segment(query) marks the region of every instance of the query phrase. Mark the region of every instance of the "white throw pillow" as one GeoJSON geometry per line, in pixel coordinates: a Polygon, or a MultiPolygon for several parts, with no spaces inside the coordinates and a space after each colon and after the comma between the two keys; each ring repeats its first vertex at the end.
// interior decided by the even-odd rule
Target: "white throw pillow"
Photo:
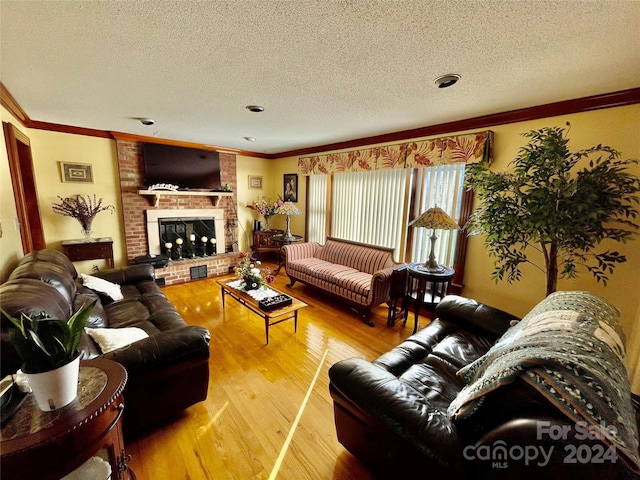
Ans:
{"type": "Polygon", "coordinates": [[[94,290],[100,293],[107,295],[115,301],[121,300],[124,298],[122,294],[120,285],[108,281],[97,277],[81,273],[81,276],[83,285],[90,289],[94,290]]]}
{"type": "Polygon", "coordinates": [[[90,328],[86,327],[85,330],[99,346],[103,354],[128,345],[134,342],[148,337],[148,334],[143,330],[137,327],[115,328],[90,328]]]}

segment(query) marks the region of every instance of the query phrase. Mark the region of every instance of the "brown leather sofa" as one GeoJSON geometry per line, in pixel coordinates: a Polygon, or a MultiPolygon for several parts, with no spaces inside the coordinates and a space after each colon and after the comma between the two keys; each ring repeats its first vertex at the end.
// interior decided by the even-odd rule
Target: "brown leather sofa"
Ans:
{"type": "MultiPolygon", "coordinates": [[[[128,381],[124,391],[125,407],[123,425],[125,435],[130,437],[159,425],[191,405],[206,399],[209,379],[209,331],[199,326],[188,326],[155,282],[154,270],[151,265],[136,265],[93,274],[120,285],[124,299],[115,302],[81,284],[74,266],[63,253],[49,249],[30,253],[23,258],[5,283],[0,286],[0,306],[14,317],[22,312],[30,316],[42,315],[66,319],[83,304],[98,300],[86,327],[115,329],[123,327],[140,327],[150,336],[104,355],[90,336],[85,331],[81,343],[81,359],[106,358],[119,362],[127,369],[128,381]]],[[[7,319],[2,316],[1,368],[2,376],[15,372],[22,365],[8,338],[7,319]]]]}
{"type": "MultiPolygon", "coordinates": [[[[463,297],[448,296],[437,306],[437,318],[426,327],[372,362],[359,358],[344,359],[329,369],[331,395],[334,401],[334,413],[338,439],[347,449],[381,478],[478,479],[626,479],[637,478],[622,460],[598,462],[597,453],[606,452],[606,446],[596,438],[585,438],[560,411],[522,379],[502,386],[485,397],[473,415],[463,421],[452,420],[447,410],[466,384],[456,372],[486,353],[517,318],[507,313],[463,297]],[[540,453],[542,448],[553,453],[545,460],[540,453]],[[526,452],[536,453],[537,459],[525,458],[526,452]],[[549,435],[550,432],[570,432],[566,435],[549,435]]],[[[622,396],[632,397],[628,389],[622,396]]]]}

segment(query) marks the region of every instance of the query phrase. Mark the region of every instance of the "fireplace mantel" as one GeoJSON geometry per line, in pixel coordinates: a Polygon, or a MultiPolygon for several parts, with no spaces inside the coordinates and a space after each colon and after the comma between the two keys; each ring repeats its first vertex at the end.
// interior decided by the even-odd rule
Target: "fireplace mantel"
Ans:
{"type": "Polygon", "coordinates": [[[221,192],[199,191],[183,191],[161,190],[138,190],[137,194],[149,196],[155,196],[154,207],[158,207],[160,200],[162,196],[205,196],[212,197],[213,201],[213,206],[217,208],[221,197],[229,197],[233,196],[233,192],[221,192]]]}

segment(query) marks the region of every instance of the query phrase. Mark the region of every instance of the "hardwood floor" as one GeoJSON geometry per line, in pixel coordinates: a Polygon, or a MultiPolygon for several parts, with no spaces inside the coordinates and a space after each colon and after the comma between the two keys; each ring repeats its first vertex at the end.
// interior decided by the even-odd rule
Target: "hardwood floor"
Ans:
{"type": "Polygon", "coordinates": [[[354,356],[373,359],[411,334],[412,323],[403,326],[401,321],[389,329],[386,325],[387,310],[385,305],[375,308],[371,315],[375,328],[365,325],[357,314],[341,303],[301,284],[287,289],[288,278],[283,270],[276,280],[275,287],[309,304],[300,311],[297,334],[293,332],[293,321],[286,321],[270,328],[269,345],[265,345],[265,333],[262,319],[228,296],[223,310],[217,280],[212,278],[164,288],[165,293],[189,324],[205,326],[211,333],[210,385],[207,400],[190,408],[169,424],[127,445],[127,452],[133,457],[129,464],[139,480],[176,479],[316,479],[365,480],[375,478],[337,442],[333,417],[333,407],[328,388],[328,369],[335,361],[354,356]]]}

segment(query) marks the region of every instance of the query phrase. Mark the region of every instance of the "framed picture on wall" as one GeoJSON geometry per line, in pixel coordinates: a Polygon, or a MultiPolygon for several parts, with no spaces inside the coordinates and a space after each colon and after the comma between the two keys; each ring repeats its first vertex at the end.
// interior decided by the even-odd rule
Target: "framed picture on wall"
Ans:
{"type": "Polygon", "coordinates": [[[93,183],[92,164],[59,162],[60,166],[62,182],[93,183]]]}
{"type": "Polygon", "coordinates": [[[298,202],[298,174],[284,174],[284,193],[283,197],[284,201],[298,202]]]}
{"type": "Polygon", "coordinates": [[[251,189],[262,189],[262,176],[255,176],[249,175],[248,178],[248,188],[251,189]]]}

